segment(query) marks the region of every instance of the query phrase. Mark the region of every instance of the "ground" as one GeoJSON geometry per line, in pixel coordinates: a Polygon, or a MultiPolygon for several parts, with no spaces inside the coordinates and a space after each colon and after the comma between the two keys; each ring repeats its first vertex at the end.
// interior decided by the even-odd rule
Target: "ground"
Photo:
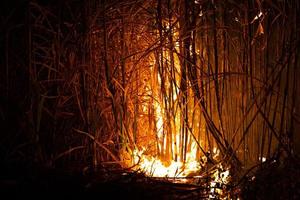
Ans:
{"type": "MultiPolygon", "coordinates": [[[[0,176],[0,192],[2,195],[6,194],[11,196],[20,195],[42,195],[41,197],[55,196],[59,197],[68,196],[86,196],[97,196],[101,199],[198,199],[207,199],[208,197],[205,193],[208,189],[200,186],[196,187],[189,184],[175,184],[169,181],[146,178],[143,174],[133,173],[118,169],[113,169],[103,168],[95,172],[87,172],[78,171],[37,166],[27,168],[21,165],[7,166],[2,165],[0,176]]],[[[232,193],[235,193],[235,199],[238,195],[241,199],[300,199],[300,166],[298,161],[294,159],[286,159],[285,161],[265,163],[255,171],[245,176],[241,182],[236,187],[232,188],[232,193]],[[239,194],[236,194],[237,190],[239,194]]]]}

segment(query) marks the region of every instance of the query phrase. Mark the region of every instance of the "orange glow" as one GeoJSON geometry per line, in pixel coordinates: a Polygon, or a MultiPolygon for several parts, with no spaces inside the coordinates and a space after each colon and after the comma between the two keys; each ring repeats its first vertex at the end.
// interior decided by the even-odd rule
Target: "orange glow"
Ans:
{"type": "MultiPolygon", "coordinates": [[[[140,132],[134,146],[129,153],[122,152],[121,157],[127,159],[126,166],[135,171],[139,171],[150,177],[159,177],[180,178],[175,181],[180,182],[187,182],[187,177],[192,178],[201,178],[203,174],[210,174],[210,192],[212,197],[216,194],[222,194],[222,190],[216,188],[216,185],[227,184],[230,178],[229,169],[225,170],[221,164],[215,164],[218,166],[212,171],[207,171],[208,158],[204,155],[205,151],[211,150],[210,159],[216,163],[220,160],[219,156],[220,152],[213,143],[209,146],[204,142],[205,134],[205,128],[200,121],[201,115],[193,96],[190,85],[185,86],[189,88],[184,92],[180,89],[182,82],[181,60],[175,52],[163,47],[160,54],[150,54],[146,70],[148,74],[144,81],[140,92],[144,94],[140,96],[142,102],[141,107],[142,113],[138,116],[144,123],[140,127],[140,132]],[[164,69],[162,72],[161,65],[164,69]]],[[[179,39],[179,34],[175,26],[172,31],[173,39],[173,47],[178,53],[180,51],[178,43],[179,39]]],[[[166,28],[171,26],[166,22],[166,28]]],[[[191,84],[187,82],[183,84],[191,84]]]]}
{"type": "Polygon", "coordinates": [[[140,170],[146,174],[147,176],[158,177],[186,177],[191,174],[194,173],[200,172],[201,168],[202,168],[200,164],[196,159],[196,148],[193,148],[191,152],[187,153],[186,158],[186,162],[184,163],[180,161],[174,161],[173,159],[169,165],[164,162],[161,160],[153,156],[144,155],[144,149],[139,151],[140,150],[135,149],[133,153],[134,158],[133,160],[135,167],[136,170],[140,170]]]}

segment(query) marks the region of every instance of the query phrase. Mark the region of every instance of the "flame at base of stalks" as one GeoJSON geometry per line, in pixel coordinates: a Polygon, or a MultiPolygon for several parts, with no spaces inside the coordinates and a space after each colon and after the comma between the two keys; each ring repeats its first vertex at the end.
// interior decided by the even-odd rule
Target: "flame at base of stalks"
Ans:
{"type": "MultiPolygon", "coordinates": [[[[186,154],[186,159],[185,163],[180,161],[176,161],[172,160],[168,164],[160,159],[156,157],[144,154],[145,150],[144,149],[140,150],[136,149],[133,152],[133,157],[132,161],[133,169],[142,171],[146,175],[152,177],[179,177],[181,178],[191,176],[189,177],[193,177],[193,174],[197,174],[206,170],[203,168],[207,163],[207,158],[204,156],[200,158],[201,164],[196,158],[196,154],[191,152],[186,154]]],[[[229,169],[225,169],[221,164],[218,164],[212,172],[212,176],[215,182],[221,182],[227,184],[229,181],[229,169]]],[[[219,154],[219,150],[214,147],[211,158],[215,161],[217,161],[219,154]]]]}
{"type": "Polygon", "coordinates": [[[169,165],[166,165],[165,162],[164,162],[159,159],[152,156],[148,156],[143,154],[144,150],[138,151],[140,150],[134,150],[133,154],[134,160],[133,158],[134,165],[136,165],[135,169],[140,170],[146,174],[147,176],[156,177],[186,177],[190,174],[195,173],[200,171],[202,167],[199,162],[195,160],[191,160],[192,155],[188,154],[187,153],[187,158],[185,163],[178,161],[176,161],[172,160],[169,165]]]}
{"type": "MultiPolygon", "coordinates": [[[[187,154],[185,163],[178,161],[171,160],[168,165],[164,162],[156,157],[144,154],[145,149],[139,150],[135,149],[133,152],[133,170],[142,171],[146,176],[153,177],[158,177],[181,178],[175,182],[187,182],[187,179],[184,178],[188,177],[201,178],[199,175],[207,170],[206,166],[207,164],[207,158],[204,156],[200,159],[202,162],[197,161],[195,155],[196,154],[188,153],[187,154]]],[[[211,171],[206,173],[211,175],[209,175],[209,183],[207,187],[209,188],[209,199],[223,199],[224,194],[224,187],[230,182],[230,178],[229,168],[224,168],[221,163],[215,165],[211,171]]],[[[218,149],[214,149],[212,153],[212,158],[215,162],[218,159],[219,153],[218,149]]],[[[225,196],[224,199],[228,199],[229,198],[225,196]]]]}

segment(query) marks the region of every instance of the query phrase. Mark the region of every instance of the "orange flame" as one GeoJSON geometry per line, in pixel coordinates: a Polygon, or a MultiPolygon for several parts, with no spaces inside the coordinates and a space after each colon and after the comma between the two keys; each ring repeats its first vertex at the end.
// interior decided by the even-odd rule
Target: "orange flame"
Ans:
{"type": "Polygon", "coordinates": [[[135,149],[133,153],[133,164],[136,165],[135,169],[140,170],[146,174],[147,176],[160,177],[185,177],[192,173],[196,173],[201,171],[201,166],[199,162],[195,160],[196,151],[195,147],[194,150],[188,153],[187,154],[186,162],[184,163],[180,161],[176,161],[172,160],[170,164],[166,166],[166,163],[159,159],[154,157],[155,156],[148,156],[143,154],[145,150],[144,149],[139,151],[140,150],[135,149]]]}

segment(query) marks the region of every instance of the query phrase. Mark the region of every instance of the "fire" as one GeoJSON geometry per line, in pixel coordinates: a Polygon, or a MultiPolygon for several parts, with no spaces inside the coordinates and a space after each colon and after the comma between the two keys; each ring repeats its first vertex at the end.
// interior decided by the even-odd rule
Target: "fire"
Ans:
{"type": "Polygon", "coordinates": [[[200,171],[202,167],[200,163],[201,162],[196,161],[195,158],[196,153],[196,149],[195,147],[193,152],[191,152],[187,153],[187,159],[185,163],[184,163],[180,161],[176,161],[172,160],[170,164],[168,164],[160,159],[157,158],[153,156],[144,155],[144,153],[145,149],[139,151],[139,150],[135,149],[133,153],[133,165],[135,165],[135,169],[137,170],[141,170],[143,172],[148,176],[155,177],[186,177],[191,174],[194,173],[200,172],[200,171]]]}
{"type": "MultiPolygon", "coordinates": [[[[208,185],[209,191],[208,195],[209,199],[228,199],[228,195],[223,191],[230,182],[231,178],[230,173],[230,169],[225,167],[220,163],[214,165],[213,169],[209,171],[210,172],[205,171],[205,165],[207,165],[207,159],[204,155],[201,159],[202,160],[201,164],[196,158],[196,148],[192,148],[190,152],[188,152],[186,158],[186,162],[176,161],[172,160],[169,164],[162,160],[157,157],[149,155],[145,155],[146,150],[144,148],[141,150],[135,149],[133,152],[133,158],[132,162],[134,170],[143,172],[146,176],[153,177],[162,177],[171,178],[178,182],[186,182],[188,181],[187,177],[192,178],[202,178],[201,173],[206,172],[210,176],[208,185]]],[[[217,148],[213,148],[212,154],[211,158],[215,161],[219,158],[219,151],[217,148]]]]}
{"type": "MultiPolygon", "coordinates": [[[[140,170],[148,176],[153,177],[179,177],[181,178],[189,176],[192,174],[199,174],[206,163],[207,159],[204,155],[201,159],[202,163],[196,159],[196,148],[192,148],[190,152],[188,152],[186,158],[186,162],[172,160],[169,164],[154,156],[144,154],[145,150],[144,148],[141,150],[135,149],[133,152],[133,161],[132,166],[133,164],[135,170],[140,170]]],[[[213,172],[213,176],[214,182],[220,182],[226,184],[229,182],[229,170],[224,170],[222,165],[218,164],[216,168],[213,172]]],[[[218,158],[219,151],[214,147],[212,159],[218,158]]]]}
{"type": "Polygon", "coordinates": [[[152,156],[148,156],[143,154],[144,150],[140,151],[136,150],[134,152],[134,161],[137,166],[134,168],[142,170],[147,176],[160,177],[175,177],[181,174],[180,169],[182,168],[183,164],[179,162],[172,161],[170,165],[166,166],[161,160],[156,158],[152,156]]]}
{"type": "MultiPolygon", "coordinates": [[[[147,131],[141,131],[142,139],[135,143],[134,148],[130,150],[130,162],[125,164],[133,170],[141,172],[150,177],[166,177],[174,179],[177,182],[186,182],[192,178],[200,178],[203,176],[209,176],[208,190],[211,198],[222,195],[222,186],[228,184],[230,179],[229,169],[223,167],[219,162],[220,158],[219,155],[220,151],[216,147],[212,148],[210,153],[203,151],[215,145],[203,144],[204,128],[199,119],[201,118],[199,110],[196,109],[197,104],[194,100],[190,86],[184,93],[180,89],[182,81],[181,61],[178,55],[174,52],[164,47],[160,55],[151,54],[149,62],[148,75],[143,84],[144,92],[145,95],[140,97],[142,101],[141,107],[143,112],[141,116],[150,116],[146,119],[149,126],[140,126],[141,129],[148,127],[147,131]],[[157,63],[165,68],[163,72],[159,67],[157,63]],[[209,160],[214,161],[209,164],[209,160]]],[[[179,33],[176,26],[172,29],[173,42],[179,40],[179,33]]],[[[179,45],[175,42],[174,48],[180,53],[179,45]]],[[[165,22],[168,29],[172,26],[165,22]]],[[[125,155],[120,156],[125,157],[125,155]]]]}

